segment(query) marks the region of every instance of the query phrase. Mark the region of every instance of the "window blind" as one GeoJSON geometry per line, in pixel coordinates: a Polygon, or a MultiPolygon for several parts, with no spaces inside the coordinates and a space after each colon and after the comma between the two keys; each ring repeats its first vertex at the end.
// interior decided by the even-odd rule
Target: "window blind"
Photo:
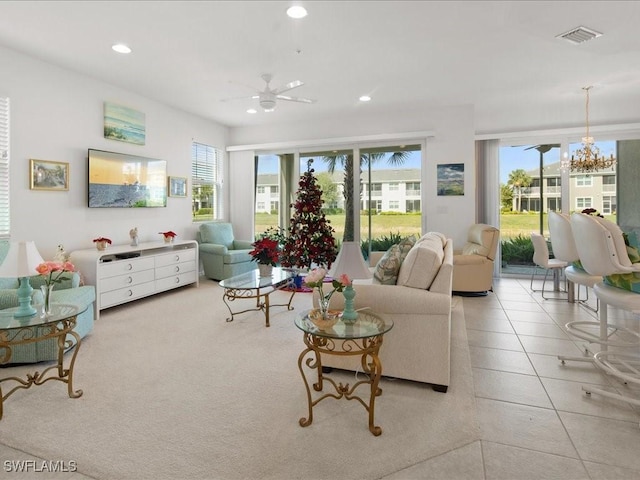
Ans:
{"type": "Polygon", "coordinates": [[[212,212],[209,218],[203,218],[203,215],[199,214],[197,220],[217,219],[222,218],[222,168],[221,154],[219,150],[211,146],[195,142],[192,145],[192,197],[194,214],[204,208],[211,208],[212,212]]]}

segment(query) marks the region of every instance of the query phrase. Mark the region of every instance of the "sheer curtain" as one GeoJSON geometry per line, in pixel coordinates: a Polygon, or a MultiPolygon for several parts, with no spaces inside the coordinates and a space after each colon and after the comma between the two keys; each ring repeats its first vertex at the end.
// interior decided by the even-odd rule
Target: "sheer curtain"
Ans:
{"type": "MultiPolygon", "coordinates": [[[[476,156],[476,179],[477,185],[476,192],[476,221],[479,223],[485,223],[500,228],[500,193],[499,170],[499,140],[495,139],[489,140],[480,140],[475,142],[476,156]]],[[[494,277],[500,276],[501,258],[501,250],[499,243],[494,266],[494,277]]]]}

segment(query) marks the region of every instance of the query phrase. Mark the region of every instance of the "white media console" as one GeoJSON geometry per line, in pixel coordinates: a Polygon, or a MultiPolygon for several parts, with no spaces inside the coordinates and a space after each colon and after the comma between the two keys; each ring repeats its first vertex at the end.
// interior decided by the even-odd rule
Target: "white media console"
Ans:
{"type": "Polygon", "coordinates": [[[99,318],[100,310],[189,284],[198,284],[199,278],[198,245],[196,241],[178,241],[173,243],[142,243],[136,246],[121,245],[109,247],[102,251],[95,249],[76,250],[71,253],[69,261],[73,263],[83,278],[85,284],[95,285],[96,291],[95,318],[99,318]]]}

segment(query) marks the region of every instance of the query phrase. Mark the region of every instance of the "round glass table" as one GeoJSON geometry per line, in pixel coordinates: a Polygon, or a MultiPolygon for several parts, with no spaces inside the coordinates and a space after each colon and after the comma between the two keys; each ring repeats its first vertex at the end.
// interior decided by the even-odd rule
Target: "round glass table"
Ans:
{"type": "Polygon", "coordinates": [[[326,398],[357,400],[369,413],[369,429],[374,436],[382,434],[382,429],[374,424],[375,397],[382,394],[379,384],[382,373],[382,365],[378,355],[385,335],[393,326],[393,321],[376,314],[369,310],[360,310],[356,320],[347,322],[340,319],[333,326],[326,328],[318,327],[311,319],[317,311],[309,310],[296,315],[295,324],[303,333],[303,340],[306,347],[299,356],[298,366],[306,388],[308,404],[308,417],[299,419],[300,426],[306,427],[311,424],[313,419],[313,407],[326,398]],[[362,369],[368,379],[358,381],[351,386],[335,380],[323,373],[322,359],[322,355],[360,356],[362,369]],[[313,389],[319,392],[323,391],[325,381],[331,385],[336,392],[327,393],[314,400],[312,398],[310,386],[304,366],[310,371],[317,370],[317,382],[313,384],[313,389]],[[363,384],[370,386],[368,402],[355,394],[355,390],[363,384]]]}
{"type": "Polygon", "coordinates": [[[4,401],[12,394],[19,389],[27,389],[34,385],[40,385],[50,380],[57,380],[67,384],[69,398],[78,398],[83,394],[82,390],[73,391],[73,369],[80,346],[81,340],[78,334],[73,331],[76,324],[76,316],[82,312],[76,305],[60,304],[53,304],[49,313],[45,314],[42,305],[35,305],[37,311],[35,315],[24,317],[14,317],[17,308],[11,308],[0,311],[0,365],[8,363],[12,355],[12,349],[17,346],[53,339],[57,342],[58,356],[56,365],[51,366],[41,371],[27,374],[25,379],[17,377],[8,377],[0,379],[0,419],[2,419],[4,401]],[[69,367],[65,369],[63,365],[64,352],[75,343],[68,336],[72,336],[76,343],[70,360],[69,367]],[[2,388],[2,382],[13,381],[19,383],[3,395],[2,388]]]}

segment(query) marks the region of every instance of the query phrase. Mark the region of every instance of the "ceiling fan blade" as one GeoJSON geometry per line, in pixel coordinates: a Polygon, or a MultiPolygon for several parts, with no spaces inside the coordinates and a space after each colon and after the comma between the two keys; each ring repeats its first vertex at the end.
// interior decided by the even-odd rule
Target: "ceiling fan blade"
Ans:
{"type": "Polygon", "coordinates": [[[259,95],[255,94],[257,95],[249,96],[234,97],[228,98],[220,99],[220,102],[225,102],[237,100],[252,99],[258,99],[259,97],[259,95]]]}
{"type": "Polygon", "coordinates": [[[305,84],[301,81],[297,80],[295,80],[271,91],[277,95],[284,92],[301,86],[305,84]]]}
{"type": "Polygon", "coordinates": [[[316,103],[316,101],[318,100],[301,97],[294,97],[282,95],[277,95],[277,98],[281,100],[297,102],[311,104],[316,103]]]}

